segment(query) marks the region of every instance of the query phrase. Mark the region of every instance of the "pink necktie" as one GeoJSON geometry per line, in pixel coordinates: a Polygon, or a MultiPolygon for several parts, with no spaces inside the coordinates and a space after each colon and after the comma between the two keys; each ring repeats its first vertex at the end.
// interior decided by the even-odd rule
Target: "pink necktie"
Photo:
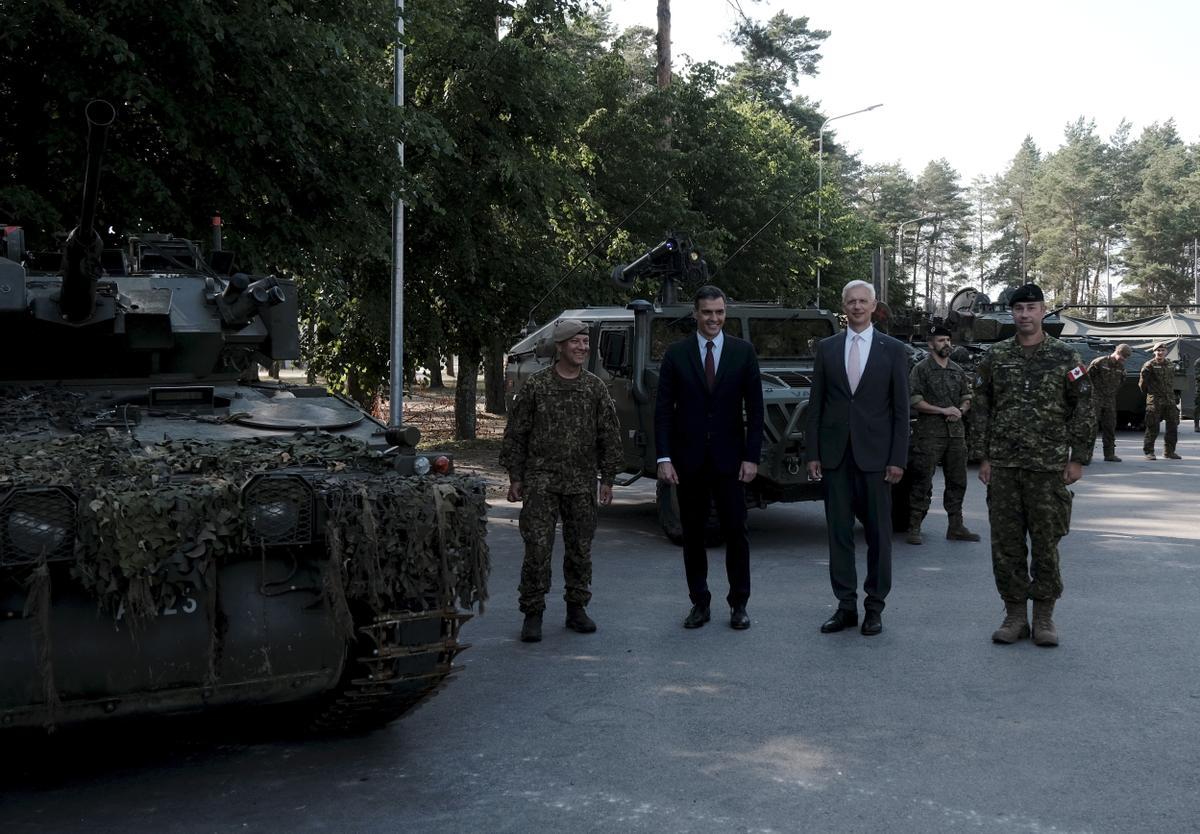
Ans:
{"type": "Polygon", "coordinates": [[[861,367],[859,347],[861,336],[856,334],[852,338],[847,370],[851,392],[855,392],[861,377],[861,367]]]}

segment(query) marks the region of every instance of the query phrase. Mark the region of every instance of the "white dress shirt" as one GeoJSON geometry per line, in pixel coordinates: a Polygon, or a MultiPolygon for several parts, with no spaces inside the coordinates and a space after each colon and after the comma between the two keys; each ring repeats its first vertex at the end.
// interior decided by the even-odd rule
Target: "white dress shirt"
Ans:
{"type": "Polygon", "coordinates": [[[844,365],[849,376],[850,353],[853,340],[856,335],[861,339],[859,346],[859,379],[861,380],[867,363],[873,339],[874,329],[873,324],[868,324],[867,328],[857,334],[851,329],[846,330],[846,340],[844,348],[844,365]]]}
{"type": "MultiPolygon", "coordinates": [[[[714,365],[715,370],[719,368],[724,339],[723,331],[720,331],[712,340],[714,345],[713,349],[714,365]]],[[[696,333],[699,345],[700,360],[701,368],[704,368],[707,351],[707,342],[710,340],[697,329],[696,333]]]]}

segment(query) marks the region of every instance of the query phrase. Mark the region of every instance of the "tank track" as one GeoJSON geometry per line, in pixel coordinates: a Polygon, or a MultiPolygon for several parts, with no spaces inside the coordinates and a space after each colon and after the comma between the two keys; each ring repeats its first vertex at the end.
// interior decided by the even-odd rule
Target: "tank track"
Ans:
{"type": "Polygon", "coordinates": [[[437,693],[458,669],[452,665],[456,655],[471,646],[458,641],[460,626],[473,615],[450,609],[432,611],[393,613],[377,617],[370,624],[359,627],[355,650],[337,688],[318,703],[308,723],[310,731],[325,734],[359,732],[379,727],[396,719],[437,693]]]}

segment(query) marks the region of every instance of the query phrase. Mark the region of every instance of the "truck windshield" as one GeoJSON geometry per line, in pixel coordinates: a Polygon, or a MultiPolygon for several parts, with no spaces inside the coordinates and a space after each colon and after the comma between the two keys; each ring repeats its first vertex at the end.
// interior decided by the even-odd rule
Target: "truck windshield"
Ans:
{"type": "Polygon", "coordinates": [[[760,358],[787,359],[807,359],[815,356],[816,342],[834,333],[832,322],[826,319],[758,318],[751,318],[749,322],[750,338],[760,358]]]}
{"type": "MultiPolygon", "coordinates": [[[[650,331],[651,341],[650,358],[656,361],[661,359],[667,347],[674,342],[696,331],[696,323],[690,313],[676,318],[652,318],[650,331]]],[[[742,320],[738,318],[727,318],[725,323],[724,332],[728,335],[741,338],[743,333],[742,320]]]]}

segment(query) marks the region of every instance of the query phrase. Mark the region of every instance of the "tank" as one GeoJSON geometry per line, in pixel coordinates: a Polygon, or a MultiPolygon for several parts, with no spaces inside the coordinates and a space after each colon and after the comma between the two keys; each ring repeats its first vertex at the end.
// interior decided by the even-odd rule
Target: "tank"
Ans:
{"type": "Polygon", "coordinates": [[[287,279],[236,272],[234,253],[166,235],[134,235],[119,249],[106,249],[93,228],[106,130],[116,114],[104,101],[87,106],[88,150],[82,211],[55,268],[25,250],[22,230],[9,226],[0,245],[0,636],[0,728],[54,727],[110,719],[259,708],[320,731],[356,730],[386,724],[432,696],[454,671],[462,624],[487,598],[486,495],[481,481],[456,475],[449,455],[416,452],[416,430],[391,431],[346,399],[320,386],[259,379],[258,366],[299,357],[297,291],[287,279]]]}
{"type": "MultiPolygon", "coordinates": [[[[507,351],[506,392],[510,400],[532,374],[550,364],[555,350],[549,335],[558,319],[579,319],[588,325],[592,349],[586,368],[601,378],[614,400],[620,424],[625,468],[615,485],[626,486],[644,476],[656,478],[657,456],[654,446],[654,411],[661,357],[669,344],[696,330],[690,302],[679,302],[677,288],[679,280],[697,286],[708,281],[707,264],[684,233],[669,233],[663,241],[631,264],[614,267],[613,280],[620,288],[629,289],[638,275],[646,274],[662,278],[657,301],[636,300],[625,306],[589,307],[565,310],[544,326],[534,328],[507,351]]],[[[819,500],[823,496],[820,483],[809,481],[804,464],[804,438],[816,343],[840,330],[837,317],[828,310],[796,308],[774,303],[744,303],[728,302],[725,332],[751,341],[759,355],[764,404],[764,437],[758,475],[745,489],[748,506],[764,507],[777,502],[819,500]]],[[[658,483],[656,495],[659,523],[669,540],[683,542],[674,486],[658,483]]],[[[715,517],[708,532],[711,541],[717,538],[715,517]]]]}

